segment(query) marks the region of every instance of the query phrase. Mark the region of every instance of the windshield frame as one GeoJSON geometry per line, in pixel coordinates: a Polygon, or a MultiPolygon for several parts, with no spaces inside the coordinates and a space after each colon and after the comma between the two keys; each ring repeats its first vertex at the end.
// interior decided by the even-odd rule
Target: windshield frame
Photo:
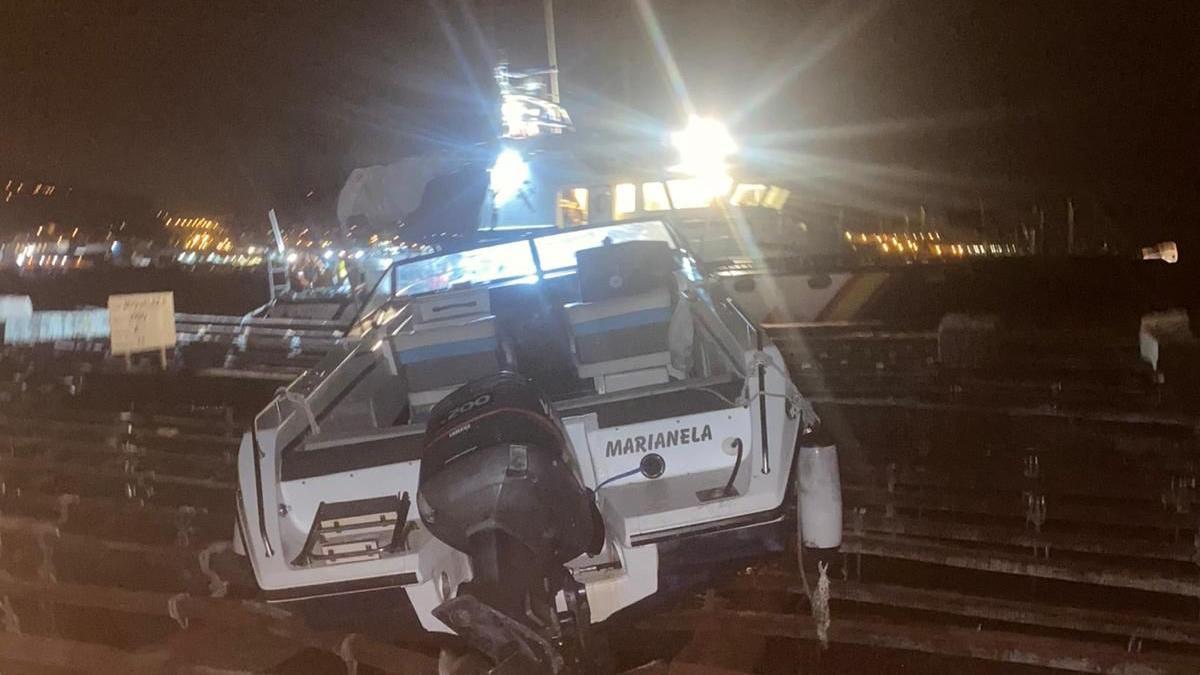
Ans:
{"type": "Polygon", "coordinates": [[[463,288],[484,288],[530,275],[516,275],[511,277],[497,278],[475,284],[457,286],[411,294],[396,294],[396,270],[404,266],[413,265],[448,256],[523,242],[528,246],[534,265],[533,274],[540,280],[547,274],[555,275],[571,271],[574,266],[562,266],[546,269],[541,261],[537,244],[538,240],[595,230],[600,230],[642,224],[651,227],[661,228],[671,249],[690,259],[685,240],[663,219],[635,218],[610,222],[591,224],[585,226],[530,233],[504,241],[492,242],[477,246],[468,246],[394,261],[387,267],[363,302],[359,313],[352,325],[357,325],[362,320],[375,313],[396,298],[410,298],[446,292],[463,288]],[[382,290],[385,282],[389,290],[382,290]]]}
{"type": "Polygon", "coordinates": [[[488,243],[484,245],[444,251],[417,257],[394,261],[383,274],[391,279],[392,297],[416,297],[472,287],[483,287],[541,273],[535,250],[529,250],[530,261],[532,268],[525,273],[500,276],[476,283],[471,282],[452,284],[444,288],[402,294],[398,294],[395,287],[397,270],[410,265],[414,266],[434,260],[505,247],[514,247],[526,239],[522,238],[488,243]]]}

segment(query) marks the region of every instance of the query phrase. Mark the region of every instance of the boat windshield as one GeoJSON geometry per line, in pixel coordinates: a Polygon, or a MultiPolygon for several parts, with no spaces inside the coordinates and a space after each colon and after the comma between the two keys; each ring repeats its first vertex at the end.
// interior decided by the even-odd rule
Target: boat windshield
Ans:
{"type": "Polygon", "coordinates": [[[510,242],[399,263],[393,267],[394,295],[413,295],[441,291],[466,285],[484,284],[536,274],[537,270],[528,242],[523,241],[510,242]]]}
{"type": "Polygon", "coordinates": [[[581,250],[632,241],[660,241],[675,249],[676,243],[669,229],[660,221],[622,223],[565,231],[450,253],[395,262],[375,286],[359,315],[364,316],[382,307],[390,298],[438,292],[460,287],[484,285],[515,279],[536,278],[541,274],[568,270],[576,267],[576,253],[581,250]]]}
{"type": "Polygon", "coordinates": [[[620,223],[607,226],[573,230],[542,236],[531,240],[536,248],[541,269],[544,273],[572,268],[576,267],[576,253],[581,250],[597,247],[608,244],[617,244],[632,241],[658,241],[666,243],[674,249],[675,243],[664,223],[654,221],[650,222],[620,223]]]}

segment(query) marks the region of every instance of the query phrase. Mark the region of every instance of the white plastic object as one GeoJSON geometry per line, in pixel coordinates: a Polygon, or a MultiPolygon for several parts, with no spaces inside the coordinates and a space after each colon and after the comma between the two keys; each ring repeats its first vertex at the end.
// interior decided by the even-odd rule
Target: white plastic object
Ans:
{"type": "Polygon", "coordinates": [[[799,453],[798,480],[797,492],[802,541],[805,547],[818,549],[832,549],[840,546],[842,539],[843,514],[837,446],[831,445],[801,445],[799,453]]]}

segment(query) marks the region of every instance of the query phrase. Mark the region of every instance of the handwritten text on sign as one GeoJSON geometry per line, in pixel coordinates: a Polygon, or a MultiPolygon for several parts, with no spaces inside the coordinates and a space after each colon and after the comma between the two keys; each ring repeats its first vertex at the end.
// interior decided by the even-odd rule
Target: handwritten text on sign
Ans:
{"type": "Polygon", "coordinates": [[[173,294],[168,292],[109,295],[108,304],[111,337],[111,353],[116,354],[128,354],[162,349],[174,346],[176,341],[173,294]]]}

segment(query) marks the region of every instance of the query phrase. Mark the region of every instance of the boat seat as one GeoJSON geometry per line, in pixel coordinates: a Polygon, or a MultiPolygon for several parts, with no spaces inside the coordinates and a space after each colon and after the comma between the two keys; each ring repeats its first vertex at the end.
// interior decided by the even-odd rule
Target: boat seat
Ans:
{"type": "Polygon", "coordinates": [[[574,353],[579,377],[593,380],[599,394],[669,381],[668,367],[671,361],[668,339],[668,329],[672,314],[671,294],[667,287],[659,287],[646,292],[594,301],[568,304],[565,309],[571,329],[574,353]]]}
{"type": "Polygon", "coordinates": [[[417,324],[413,332],[394,335],[391,339],[393,351],[406,376],[409,402],[414,416],[426,411],[455,389],[473,379],[498,372],[501,364],[499,357],[494,316],[486,316],[465,320],[439,321],[437,326],[417,324]]]}

